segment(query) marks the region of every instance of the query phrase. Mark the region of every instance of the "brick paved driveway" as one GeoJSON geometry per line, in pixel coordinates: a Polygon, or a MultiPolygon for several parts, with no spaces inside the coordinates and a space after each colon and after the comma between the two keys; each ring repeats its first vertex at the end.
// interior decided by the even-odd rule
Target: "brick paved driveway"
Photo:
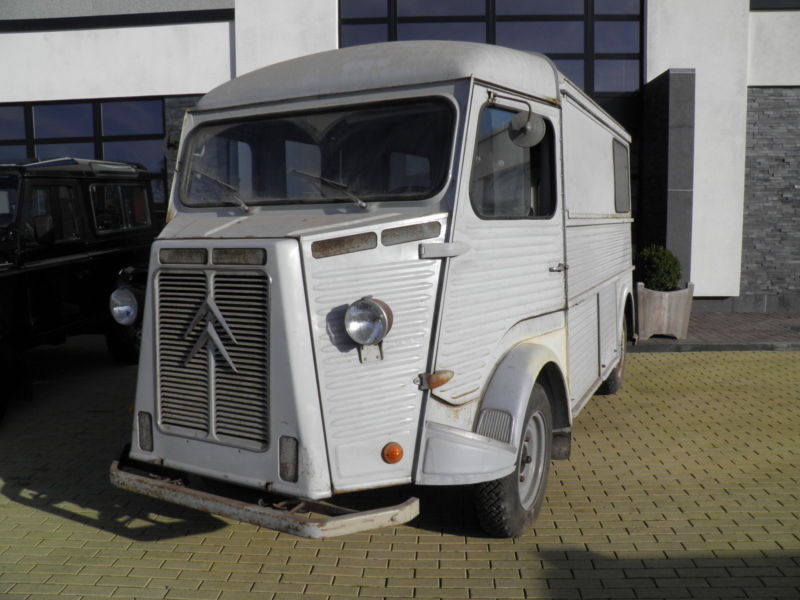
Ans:
{"type": "Polygon", "coordinates": [[[626,388],[617,396],[595,399],[576,421],[573,459],[553,465],[545,507],[535,529],[516,541],[483,538],[468,507],[462,507],[463,490],[422,490],[424,515],[411,525],[325,541],[307,541],[183,509],[116,490],[107,483],[107,466],[127,438],[136,368],[113,366],[98,339],[85,337],[60,348],[36,350],[36,401],[12,406],[0,430],[0,599],[66,597],[227,599],[314,598],[800,598],[800,353],[641,354],[630,357],[626,388]]]}

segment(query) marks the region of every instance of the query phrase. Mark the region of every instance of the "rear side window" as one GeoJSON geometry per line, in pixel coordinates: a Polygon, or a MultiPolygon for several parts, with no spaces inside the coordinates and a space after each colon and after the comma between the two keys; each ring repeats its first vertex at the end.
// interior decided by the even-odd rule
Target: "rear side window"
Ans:
{"type": "Polygon", "coordinates": [[[614,185],[615,195],[615,211],[618,213],[626,213],[630,211],[631,202],[630,193],[630,175],[629,156],[627,147],[617,140],[613,140],[614,185]]]}
{"type": "Polygon", "coordinates": [[[545,119],[547,130],[544,138],[532,148],[520,147],[513,142],[509,132],[509,124],[517,113],[511,110],[488,106],[483,109],[480,117],[477,141],[470,183],[470,198],[475,212],[482,218],[495,219],[548,218],[554,216],[556,203],[554,168],[554,135],[551,123],[545,119]]]}
{"type": "Polygon", "coordinates": [[[91,200],[94,223],[97,233],[106,234],[148,227],[151,223],[147,199],[147,192],[144,186],[125,184],[95,184],[91,186],[91,200]]]}
{"type": "Polygon", "coordinates": [[[8,226],[14,221],[17,207],[17,190],[18,182],[16,177],[4,176],[0,176],[0,228],[8,226]]]}
{"type": "Polygon", "coordinates": [[[23,245],[27,247],[48,246],[59,243],[80,241],[83,231],[76,187],[69,185],[32,185],[26,197],[22,212],[22,237],[23,245]]]}

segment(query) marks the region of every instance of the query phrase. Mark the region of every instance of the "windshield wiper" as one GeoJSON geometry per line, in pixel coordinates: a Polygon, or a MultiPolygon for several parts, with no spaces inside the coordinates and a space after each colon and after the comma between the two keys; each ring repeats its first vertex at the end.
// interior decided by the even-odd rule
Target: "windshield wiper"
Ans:
{"type": "MultiPolygon", "coordinates": [[[[225,202],[228,204],[233,204],[238,206],[248,213],[251,213],[251,207],[238,196],[239,190],[234,186],[218,178],[196,168],[191,171],[203,177],[204,177],[230,192],[230,197],[236,202],[225,202]]],[[[223,202],[227,200],[227,198],[222,198],[223,202]]]]}
{"type": "Polygon", "coordinates": [[[362,209],[368,209],[369,207],[367,203],[350,191],[347,185],[341,182],[330,179],[317,175],[294,169],[291,172],[307,178],[319,183],[327,185],[329,187],[342,192],[357,206],[362,209]]]}

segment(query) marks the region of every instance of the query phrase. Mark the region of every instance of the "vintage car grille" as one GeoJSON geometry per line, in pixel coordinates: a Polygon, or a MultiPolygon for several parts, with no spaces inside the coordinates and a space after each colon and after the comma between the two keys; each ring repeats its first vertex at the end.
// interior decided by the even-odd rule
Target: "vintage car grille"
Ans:
{"type": "Polygon", "coordinates": [[[266,449],[269,445],[269,405],[268,280],[264,271],[244,271],[198,270],[161,270],[156,278],[157,369],[159,401],[159,422],[162,429],[189,437],[206,439],[243,448],[266,449]]]}

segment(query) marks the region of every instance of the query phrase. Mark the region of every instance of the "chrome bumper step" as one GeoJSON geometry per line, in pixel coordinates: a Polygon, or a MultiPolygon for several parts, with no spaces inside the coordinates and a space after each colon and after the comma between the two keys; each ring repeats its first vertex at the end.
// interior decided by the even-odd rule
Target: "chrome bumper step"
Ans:
{"type": "Polygon", "coordinates": [[[146,472],[160,468],[143,463],[136,463],[124,458],[113,462],[110,468],[110,480],[115,487],[190,508],[306,538],[318,539],[350,534],[388,526],[396,526],[410,521],[419,514],[419,498],[412,497],[397,505],[369,510],[359,511],[315,501],[298,501],[292,509],[277,508],[218,495],[179,484],[174,481],[147,474],[146,472]],[[323,514],[325,516],[306,516],[303,511],[323,514]],[[136,473],[131,470],[131,466],[143,473],[136,473]]]}

